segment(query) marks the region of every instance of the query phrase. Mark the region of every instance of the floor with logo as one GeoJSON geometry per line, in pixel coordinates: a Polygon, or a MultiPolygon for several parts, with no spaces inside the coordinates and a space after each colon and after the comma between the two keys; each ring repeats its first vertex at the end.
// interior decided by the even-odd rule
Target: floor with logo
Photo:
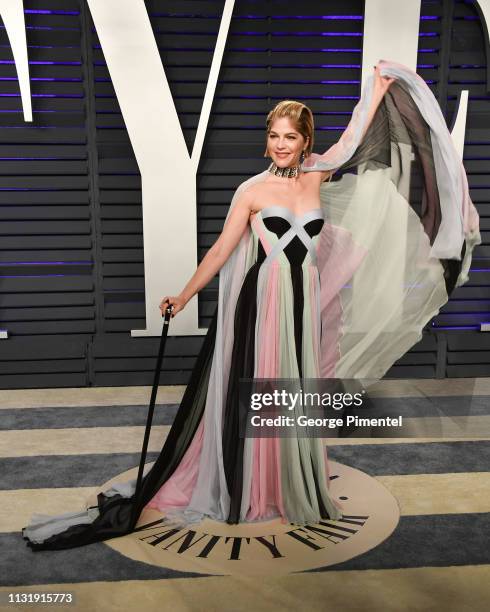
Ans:
{"type": "MultiPolygon", "coordinates": [[[[1,543],[0,610],[33,609],[33,604],[7,604],[8,593],[74,593],[73,605],[52,605],[55,610],[183,610],[264,610],[423,611],[482,611],[488,609],[490,594],[490,379],[448,379],[442,380],[379,381],[373,392],[412,420],[414,432],[425,432],[425,437],[389,438],[345,438],[328,440],[332,490],[346,501],[344,520],[296,529],[276,521],[248,526],[230,526],[209,522],[189,531],[161,524],[161,515],[153,510],[140,518],[139,530],[130,536],[71,550],[32,553],[19,532],[34,512],[54,514],[83,508],[88,499],[110,482],[136,473],[150,394],[149,387],[7,390],[0,394],[0,537],[1,543]]],[[[148,463],[156,458],[171,424],[184,387],[160,387],[148,452],[148,463]]]]}

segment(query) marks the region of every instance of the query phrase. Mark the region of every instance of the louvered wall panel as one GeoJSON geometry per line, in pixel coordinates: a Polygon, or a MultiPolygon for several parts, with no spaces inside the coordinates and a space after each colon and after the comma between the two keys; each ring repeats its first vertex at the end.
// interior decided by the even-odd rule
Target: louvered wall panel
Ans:
{"type": "Polygon", "coordinates": [[[87,154],[87,137],[80,20],[78,2],[71,0],[44,3],[25,0],[25,14],[33,110],[33,123],[24,123],[16,71],[6,32],[2,24],[0,35],[0,273],[1,327],[7,329],[10,337],[0,342],[0,385],[4,388],[87,386],[87,344],[96,330],[94,311],[95,298],[92,259],[92,237],[87,154]]]}
{"type": "MultiPolygon", "coordinates": [[[[14,65],[0,62],[0,182],[1,327],[9,330],[10,339],[0,342],[0,387],[151,385],[159,338],[131,338],[130,330],[145,327],[141,183],[132,148],[85,1],[25,1],[34,114],[32,126],[23,122],[14,65]]],[[[198,173],[198,256],[200,261],[219,234],[234,190],[240,182],[265,168],[269,160],[263,159],[265,114],[281,98],[299,98],[312,108],[316,121],[315,150],[322,151],[339,139],[359,98],[364,1],[301,2],[301,8],[284,0],[255,2],[237,0],[198,173]]],[[[422,1],[417,69],[437,98],[451,126],[460,89],[469,88],[469,109],[464,156],[472,197],[480,212],[483,244],[476,249],[469,283],[457,290],[439,315],[429,324],[422,340],[390,369],[386,377],[489,376],[490,335],[478,331],[481,322],[490,320],[489,232],[490,202],[490,130],[484,37],[473,3],[448,0],[422,1]]],[[[146,4],[189,152],[192,148],[224,1],[148,0],[146,4]]],[[[186,384],[202,341],[202,337],[169,337],[161,380],[162,384],[186,384]]],[[[217,277],[199,295],[200,325],[207,327],[216,305],[217,277]]],[[[0,61],[12,59],[4,29],[0,31],[0,61]]]]}

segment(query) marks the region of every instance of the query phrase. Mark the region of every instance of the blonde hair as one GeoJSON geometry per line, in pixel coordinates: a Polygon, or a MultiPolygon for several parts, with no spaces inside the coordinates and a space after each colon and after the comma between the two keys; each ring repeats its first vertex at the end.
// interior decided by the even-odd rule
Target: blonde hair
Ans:
{"type": "MultiPolygon", "coordinates": [[[[314,141],[314,121],[312,112],[306,105],[300,102],[292,100],[282,100],[276,104],[274,108],[268,113],[266,121],[266,137],[268,138],[273,123],[277,118],[288,117],[291,121],[295,129],[302,135],[305,140],[309,138],[308,144],[305,149],[305,158],[311,154],[314,141]]],[[[268,154],[268,147],[266,143],[266,148],[264,154],[265,158],[268,154]]]]}

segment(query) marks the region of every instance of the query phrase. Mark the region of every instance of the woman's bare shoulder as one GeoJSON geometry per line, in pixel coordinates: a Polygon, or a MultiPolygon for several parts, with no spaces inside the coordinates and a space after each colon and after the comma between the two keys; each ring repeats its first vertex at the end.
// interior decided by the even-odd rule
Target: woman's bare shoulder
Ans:
{"type": "Polygon", "coordinates": [[[241,187],[241,192],[244,197],[240,199],[246,199],[250,202],[254,202],[258,198],[262,196],[267,193],[267,191],[271,189],[271,185],[267,180],[263,179],[264,180],[255,181],[248,184],[242,183],[240,187],[241,187]]]}
{"type": "Polygon", "coordinates": [[[269,187],[269,185],[264,179],[263,181],[259,181],[252,184],[247,188],[247,192],[252,196],[262,193],[263,191],[269,187]]]}

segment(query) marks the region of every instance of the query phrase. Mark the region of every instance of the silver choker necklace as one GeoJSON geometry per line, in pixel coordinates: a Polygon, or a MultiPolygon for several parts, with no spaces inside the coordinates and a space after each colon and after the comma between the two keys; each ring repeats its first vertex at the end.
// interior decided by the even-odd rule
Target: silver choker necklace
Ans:
{"type": "Polygon", "coordinates": [[[291,178],[297,177],[300,171],[300,165],[288,167],[279,167],[272,161],[267,170],[277,176],[291,178]]]}

